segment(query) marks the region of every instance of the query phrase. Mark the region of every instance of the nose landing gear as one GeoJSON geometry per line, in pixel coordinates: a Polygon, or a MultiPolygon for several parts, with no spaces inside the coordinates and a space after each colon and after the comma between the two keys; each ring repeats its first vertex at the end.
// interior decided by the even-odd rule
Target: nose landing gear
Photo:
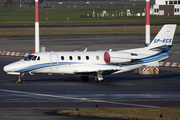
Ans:
{"type": "Polygon", "coordinates": [[[23,79],[21,79],[24,75],[26,73],[20,73],[20,74],[16,81],[13,82],[16,83],[24,83],[26,82],[21,80],[23,79]]]}

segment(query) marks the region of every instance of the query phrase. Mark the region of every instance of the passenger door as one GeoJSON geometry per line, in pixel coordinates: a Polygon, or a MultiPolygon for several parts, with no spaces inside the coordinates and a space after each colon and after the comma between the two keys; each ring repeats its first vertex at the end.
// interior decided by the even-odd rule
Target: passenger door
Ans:
{"type": "Polygon", "coordinates": [[[50,55],[51,61],[50,68],[53,72],[54,71],[58,70],[58,58],[57,54],[52,54],[50,55]]]}

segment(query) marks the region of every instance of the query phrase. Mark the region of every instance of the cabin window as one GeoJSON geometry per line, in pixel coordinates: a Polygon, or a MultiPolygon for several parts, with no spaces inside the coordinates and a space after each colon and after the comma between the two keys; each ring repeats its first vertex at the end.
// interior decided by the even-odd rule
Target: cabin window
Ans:
{"type": "Polygon", "coordinates": [[[61,56],[61,60],[64,60],[64,56],[61,56]]]}
{"type": "Polygon", "coordinates": [[[74,58],[71,56],[69,56],[69,59],[72,60],[74,58]]]}
{"type": "Polygon", "coordinates": [[[78,56],[78,60],[81,60],[81,58],[82,57],[78,56]]]}
{"type": "Polygon", "coordinates": [[[96,56],[96,60],[99,60],[99,56],[96,56]]]}
{"type": "Polygon", "coordinates": [[[89,56],[86,56],[86,60],[89,60],[89,56]]]}
{"type": "Polygon", "coordinates": [[[29,61],[35,56],[33,55],[29,55],[23,59],[26,61],[29,61]]]}

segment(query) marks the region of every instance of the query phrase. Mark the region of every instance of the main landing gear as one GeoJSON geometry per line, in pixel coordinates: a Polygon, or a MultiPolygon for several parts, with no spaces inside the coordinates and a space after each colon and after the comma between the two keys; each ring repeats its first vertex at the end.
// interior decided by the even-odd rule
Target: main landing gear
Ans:
{"type": "Polygon", "coordinates": [[[13,82],[16,83],[24,83],[26,82],[21,80],[23,79],[21,79],[24,75],[26,73],[20,73],[20,74],[16,81],[13,82]]]}
{"type": "Polygon", "coordinates": [[[95,76],[95,81],[98,83],[103,83],[103,78],[101,73],[99,72],[98,71],[96,78],[95,76]]]}
{"type": "MultiPolygon", "coordinates": [[[[102,83],[103,81],[102,73],[98,72],[96,76],[95,77],[95,81],[98,83],[102,83]]],[[[81,76],[81,79],[85,82],[87,82],[89,79],[89,77],[87,76],[81,76]]]]}

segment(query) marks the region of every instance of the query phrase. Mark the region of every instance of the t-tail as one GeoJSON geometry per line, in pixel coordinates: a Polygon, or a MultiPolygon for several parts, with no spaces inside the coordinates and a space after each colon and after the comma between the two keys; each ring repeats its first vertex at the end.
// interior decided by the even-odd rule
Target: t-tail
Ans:
{"type": "Polygon", "coordinates": [[[164,25],[156,36],[151,43],[147,48],[147,49],[151,51],[152,56],[148,58],[156,62],[158,62],[165,59],[169,57],[170,49],[173,46],[172,41],[173,43],[174,33],[175,35],[176,24],[171,24],[167,25],[164,25]]]}
{"type": "Polygon", "coordinates": [[[176,24],[166,24],[168,25],[164,25],[156,36],[148,47],[150,50],[156,49],[156,50],[160,49],[158,50],[167,50],[174,45],[172,45],[173,40],[176,27],[176,24]]]}

